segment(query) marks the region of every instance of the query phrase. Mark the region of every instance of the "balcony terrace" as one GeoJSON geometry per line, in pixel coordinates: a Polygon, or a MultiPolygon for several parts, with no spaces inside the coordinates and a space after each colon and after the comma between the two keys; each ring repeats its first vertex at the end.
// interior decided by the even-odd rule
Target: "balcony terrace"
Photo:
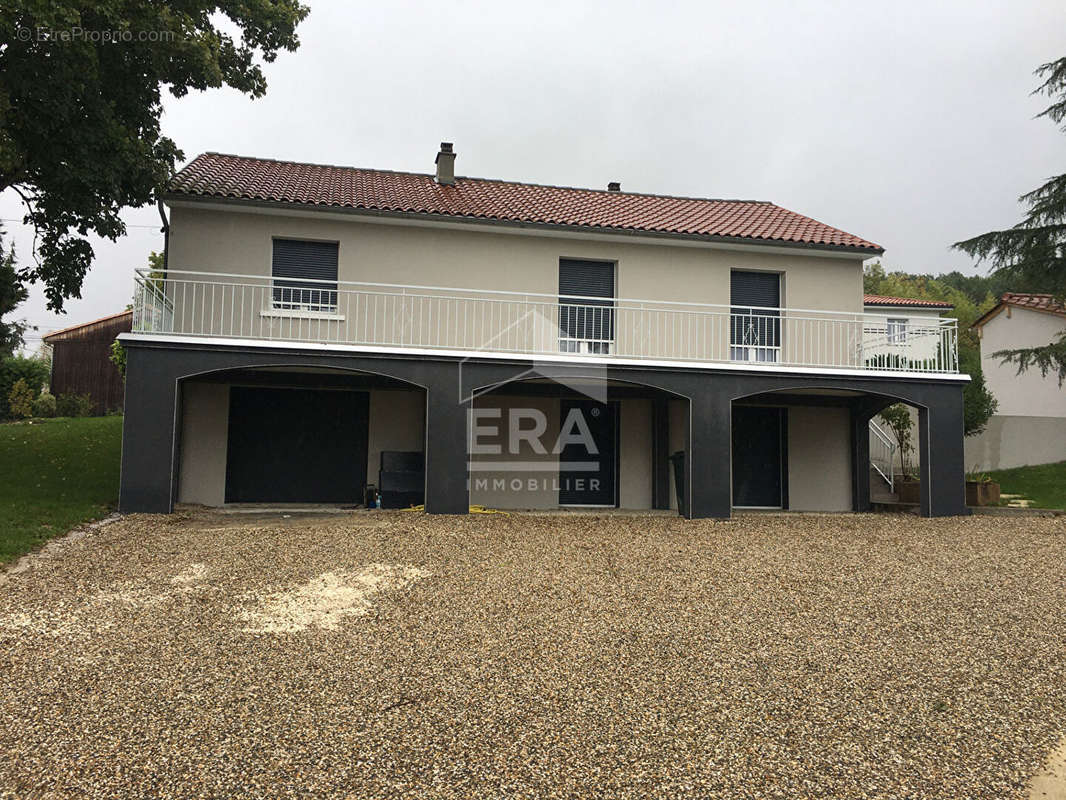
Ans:
{"type": "Polygon", "coordinates": [[[739,308],[735,306],[617,298],[581,297],[394,284],[275,279],[269,276],[169,270],[165,276],[137,270],[132,333],[142,334],[354,346],[362,349],[446,351],[475,354],[504,354],[561,360],[729,365],[754,369],[800,368],[838,371],[949,374],[958,373],[956,320],[943,317],[901,332],[890,327],[883,316],[862,313],[790,308],[739,308]]]}

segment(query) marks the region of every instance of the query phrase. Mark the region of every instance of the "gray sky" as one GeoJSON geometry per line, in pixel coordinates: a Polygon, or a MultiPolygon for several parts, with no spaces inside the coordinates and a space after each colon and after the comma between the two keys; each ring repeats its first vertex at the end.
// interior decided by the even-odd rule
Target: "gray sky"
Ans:
{"type": "MultiPolygon", "coordinates": [[[[618,179],[626,190],[700,196],[770,200],[883,245],[886,266],[915,272],[974,271],[967,256],[948,250],[950,242],[1019,220],[1017,196],[1066,169],[1066,137],[1048,121],[1031,119],[1047,102],[1031,96],[1035,66],[1066,54],[1066,5],[1061,0],[864,3],[847,2],[589,3],[389,3],[310,0],[311,14],[299,30],[302,47],[267,66],[268,94],[256,102],[226,88],[167,102],[163,128],[190,158],[205,150],[326,163],[429,172],[440,140],[456,142],[457,174],[601,188],[618,179]]],[[[157,211],[149,207],[125,212],[130,234],[117,243],[95,241],[96,261],[79,300],[69,300],[65,317],[49,314],[37,288],[18,314],[46,331],[120,311],[130,299],[132,270],[162,246],[157,211]]],[[[29,260],[33,234],[17,223],[4,222],[22,260],[29,260]]],[[[0,194],[0,218],[21,218],[17,197],[0,194]]]]}

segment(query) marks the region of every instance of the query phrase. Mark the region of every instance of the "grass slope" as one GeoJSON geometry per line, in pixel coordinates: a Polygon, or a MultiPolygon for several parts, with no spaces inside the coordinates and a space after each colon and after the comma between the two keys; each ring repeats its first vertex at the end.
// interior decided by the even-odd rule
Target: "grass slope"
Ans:
{"type": "Polygon", "coordinates": [[[1021,467],[989,472],[990,477],[1001,484],[1001,492],[1009,494],[1018,494],[1033,500],[1033,507],[1056,509],[1066,509],[1066,461],[1050,464],[1021,467]]]}
{"type": "Polygon", "coordinates": [[[122,417],[62,418],[36,421],[32,424],[0,424],[0,563],[12,560],[55,535],[64,533],[76,524],[104,516],[117,505],[122,417]]]}

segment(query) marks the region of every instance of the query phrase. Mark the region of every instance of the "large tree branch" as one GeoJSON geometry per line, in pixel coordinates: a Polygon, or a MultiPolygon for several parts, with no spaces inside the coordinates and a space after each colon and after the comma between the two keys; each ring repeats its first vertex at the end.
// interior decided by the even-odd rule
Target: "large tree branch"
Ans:
{"type": "Polygon", "coordinates": [[[1058,340],[1042,347],[1001,350],[993,353],[991,357],[1000,359],[1001,364],[1012,363],[1017,365],[1017,375],[1032,367],[1038,368],[1045,379],[1049,372],[1056,372],[1060,389],[1066,381],[1066,332],[1058,334],[1058,340]]]}

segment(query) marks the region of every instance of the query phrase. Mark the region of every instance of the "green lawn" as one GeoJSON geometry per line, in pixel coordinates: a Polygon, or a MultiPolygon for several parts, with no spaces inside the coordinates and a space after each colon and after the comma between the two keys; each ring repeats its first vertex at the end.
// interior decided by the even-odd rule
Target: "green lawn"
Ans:
{"type": "Polygon", "coordinates": [[[987,474],[994,480],[1000,483],[1002,493],[1021,495],[1033,501],[1034,508],[1066,509],[1066,461],[1051,464],[1021,467],[990,472],[987,474]]]}
{"type": "Polygon", "coordinates": [[[64,533],[77,524],[104,516],[117,505],[122,417],[113,416],[92,418],[61,418],[0,425],[0,515],[0,563],[12,560],[53,536],[64,533]]]}

